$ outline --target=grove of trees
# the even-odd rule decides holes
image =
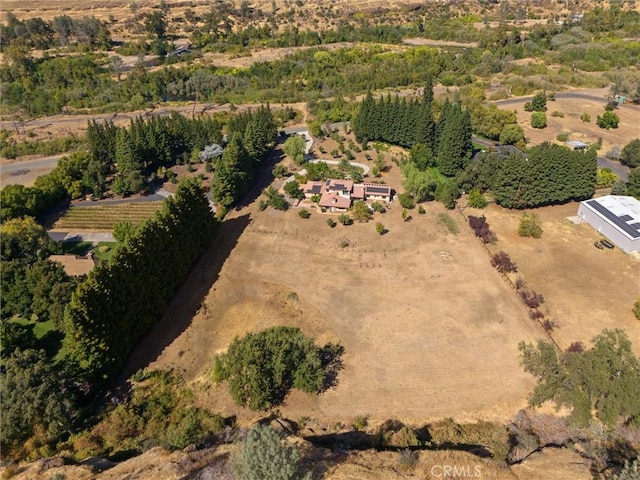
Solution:
[[[194,260],[210,243],[216,230],[216,223],[205,196],[196,181],[185,181],[179,187],[175,195],[166,200],[162,210],[156,217],[143,225],[120,246],[109,263],[98,265],[76,289],[65,312],[65,332],[64,347],[68,354],[67,361],[75,366],[84,377],[94,382],[93,387],[99,386],[102,380],[114,374],[121,368],[138,339],[163,313],[177,286],[182,282]]]
[[[499,162],[498,169],[490,187],[498,204],[508,208],[524,208],[555,204],[573,200],[583,200],[592,196],[595,190],[597,170],[596,151],[590,148],[585,151],[573,151],[566,147],[546,142],[530,149],[527,156],[513,154]]]
[[[211,186],[213,198],[223,207],[227,208],[234,204],[239,198],[249,190],[258,171],[275,141],[277,133],[277,127],[269,106],[261,106],[255,111],[243,112],[231,118],[227,126],[228,130],[227,134],[229,141],[221,158],[217,163],[215,176]]]

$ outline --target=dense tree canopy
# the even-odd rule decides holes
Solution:
[[[49,441],[70,428],[73,418],[73,390],[66,375],[60,373],[43,351],[29,350],[16,350],[4,363],[4,369],[0,376],[0,390],[3,406],[3,413],[1,417],[0,439],[3,445],[11,444],[28,438],[37,433],[42,441]]]
[[[274,143],[277,132],[277,128],[271,111],[268,106],[262,106],[255,111],[250,111],[234,116],[229,120],[228,129],[229,142],[224,151],[221,158],[217,163],[215,176],[211,186],[213,198],[221,205],[226,208],[234,204],[251,186],[256,174]]]
[[[508,208],[524,208],[561,203],[571,200],[579,200],[590,198],[595,190],[597,170],[595,150],[576,151],[554,144],[544,143],[531,149],[527,157],[520,155],[512,155],[501,161],[493,181],[492,189],[497,203]]]
[[[217,381],[228,381],[231,395],[238,404],[254,410],[266,410],[282,403],[291,388],[297,388],[309,393],[317,393],[324,387],[326,377],[324,352],[336,347],[329,345],[322,349],[314,345],[313,339],[304,335],[298,328],[288,327],[275,327],[255,334],[250,333],[241,338],[236,338],[231,344],[226,354],[216,357],[214,372],[214,376]]]
[[[559,353],[552,344],[541,341],[535,346],[521,342],[519,346],[525,371],[532,374],[539,381],[530,397],[530,403],[535,406],[539,406],[545,401],[554,400],[558,403],[572,408],[572,420],[577,424],[586,425],[592,417],[593,411],[599,420],[611,428],[619,422],[640,426],[640,363],[633,353],[630,340],[622,330],[605,331],[593,339],[594,348],[581,352],[573,352]]]
[[[175,195],[166,200],[162,210],[157,216],[140,227],[116,252],[109,263],[98,265],[76,289],[65,312],[65,345],[69,361],[80,369],[84,376],[98,381],[105,376],[113,375],[123,364],[138,339],[162,314],[175,289],[184,278],[193,261],[209,244],[217,227],[206,198],[196,181],[185,181],[179,187]]]

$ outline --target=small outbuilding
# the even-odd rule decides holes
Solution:
[[[582,150],[586,149],[589,145],[586,143],[576,140],[573,141],[568,141],[567,140],[566,145],[574,150]]]
[[[610,195],[588,200],[581,202],[577,214],[582,221],[586,222],[620,248],[627,253],[640,251],[640,201],[634,197],[626,196]]]

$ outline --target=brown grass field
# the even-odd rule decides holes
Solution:
[[[295,208],[283,213],[270,209],[259,213],[255,203],[229,215],[230,220],[250,217],[250,222],[225,259],[219,274],[189,325],[149,366],[176,369],[198,385],[200,402],[213,410],[249,421],[257,415],[234,405],[224,385],[211,385],[210,370],[213,357],[224,350],[235,336],[277,325],[296,325],[319,342],[340,341],[347,348],[338,386],[319,397],[293,392],[279,412],[292,420],[309,416],[327,424],[352,421],[355,416],[368,415],[372,423],[394,418],[413,423],[449,416],[468,422],[477,418],[504,421],[525,404],[534,380],[520,369],[517,342],[548,338],[540,325],[532,320],[510,283],[491,267],[489,253],[473,236],[459,211],[449,212],[461,231],[453,236],[437,219],[446,210],[437,202],[427,203],[425,216],[411,210],[412,220],[403,223],[400,206],[395,202],[385,214],[377,214],[373,222],[328,228],[326,218],[338,216],[314,211],[308,220],[300,219]],[[538,210],[545,231],[541,240],[525,239],[516,235],[520,212],[506,210],[493,205],[483,212],[464,209],[464,214],[485,214],[500,240],[490,251],[506,250],[517,263],[527,286],[546,296],[543,311],[560,325],[551,333],[562,349],[574,341],[588,342],[605,328],[624,328],[632,340],[640,338],[640,325],[631,314],[631,306],[640,293],[639,261],[619,250],[597,250],[592,243],[600,236],[587,225],[573,225],[565,218],[577,212],[577,202]],[[393,165],[382,179],[398,189],[402,181],[399,168]],[[375,233],[374,221],[381,221],[389,231],[383,237]],[[323,141],[328,152],[335,147],[333,140]],[[339,242],[346,237],[350,246],[341,249]],[[635,352],[640,352],[640,342],[634,341]],[[366,163],[362,152],[355,159]]]
[[[603,114],[610,88],[578,89],[565,91],[588,95],[601,98],[601,101],[581,98],[577,99],[565,99],[559,98],[554,101],[547,101],[547,127],[543,129],[535,129],[531,127],[531,113],[524,110],[525,99],[521,100],[515,105],[497,105],[502,109],[516,111],[519,125],[523,127],[529,147],[547,141],[564,144],[555,140],[559,133],[570,133],[570,140],[579,140],[589,143],[596,143],[598,138],[602,138],[602,148],[598,154],[603,155],[615,146],[621,149],[632,139],[639,136],[638,120],[640,116],[640,106],[629,104],[621,105],[616,109],[616,113],[620,118],[619,128],[609,130],[601,129],[596,123],[597,116]],[[590,114],[591,122],[583,122],[580,117],[584,113]],[[565,117],[552,116],[553,111],[561,112]]]
[[[444,209],[438,204],[428,204],[425,216],[412,212],[413,220],[404,223],[397,203],[378,218],[389,231],[383,236],[376,234],[373,222],[331,229],[325,223],[329,215],[314,212],[308,220],[299,219],[295,208],[285,213],[272,210],[258,212],[255,204],[230,215],[231,219],[249,214],[252,220],[225,261],[221,271],[190,325],[160,356],[151,367],[174,368],[202,386],[200,398],[210,409],[249,420],[256,415],[234,405],[224,385],[211,386],[209,371],[214,355],[224,351],[234,336],[276,325],[295,325],[316,338],[316,342],[341,341],[346,349],[344,370],[340,373],[338,386],[319,397],[294,392],[280,411],[289,418],[314,417],[326,422],[349,421],[359,415],[369,415],[372,422],[395,418],[414,422],[448,416],[468,421],[476,418],[505,419],[522,407],[534,381],[519,366],[517,347],[519,340],[534,341],[545,336],[541,328],[531,320],[510,286],[490,265],[488,254],[468,230],[457,213],[450,213],[460,227],[460,234],[452,236],[436,218]],[[339,248],[339,239],[348,238],[349,247]],[[389,182],[399,175],[395,167],[388,175]]]
[[[494,252],[504,250],[517,264],[520,271],[513,277],[521,276],[528,286],[545,297],[544,311],[560,325],[551,334],[562,348],[567,348],[573,341],[583,341],[588,347],[591,339],[605,329],[621,328],[626,331],[633,344],[635,353],[640,355],[640,322],[636,320],[631,310],[634,303],[640,296],[640,261],[619,249],[602,251],[592,245],[603,237],[587,224],[575,225],[565,217],[576,215],[578,208],[578,201],[567,204],[530,210],[529,213],[537,213],[541,219],[544,232],[541,239],[518,237],[519,212],[506,210],[493,205],[484,213],[491,227],[498,235],[498,243],[489,247]]]

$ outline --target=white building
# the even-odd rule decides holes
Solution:
[[[609,195],[594,199],[582,201],[577,212],[579,217],[627,253],[640,251],[640,201],[630,196],[619,196]]]

